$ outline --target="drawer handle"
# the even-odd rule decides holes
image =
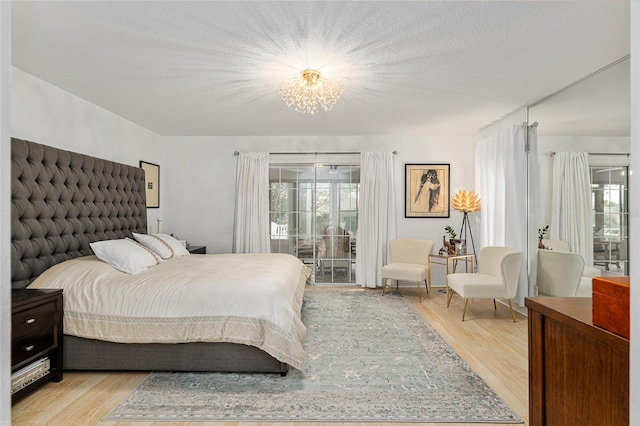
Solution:
[[[27,324],[31,324],[36,322],[36,319],[34,318],[30,318],[24,321]]]
[[[35,345],[31,345],[24,347],[24,349],[27,353],[28,352],[32,351],[35,347]]]

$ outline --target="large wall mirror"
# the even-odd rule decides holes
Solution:
[[[537,122],[537,138],[540,184],[540,199],[536,223],[529,224],[544,234],[544,242],[560,235],[570,240],[570,250],[580,252],[577,241],[588,241],[584,255],[585,271],[592,266],[601,275],[628,275],[630,268],[628,252],[629,217],[628,210],[630,149],[630,60],[626,57],[529,107],[528,120],[530,124]],[[580,204],[580,200],[573,200],[572,178],[578,187],[588,186],[584,204],[588,204],[588,212],[582,215],[583,209],[572,211],[573,206]],[[584,222],[573,235],[557,228],[570,227],[580,221]],[[562,184],[565,188],[560,192],[568,203],[563,207],[557,191]]]

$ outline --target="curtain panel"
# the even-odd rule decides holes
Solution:
[[[571,251],[579,254],[584,258],[585,264],[589,266],[593,265],[593,237],[591,185],[588,154],[584,152],[558,152],[554,154],[553,169],[553,177],[551,209],[550,238],[559,239],[567,243]]]
[[[476,186],[482,201],[482,209],[480,213],[480,248],[487,246],[505,246],[515,248],[523,252],[523,258],[527,258],[528,248],[527,201],[527,158],[525,148],[525,133],[528,127],[521,125],[514,125],[506,128],[493,135],[477,141],[475,166],[476,174]],[[523,260],[516,299],[518,305],[523,305],[524,299],[529,293],[528,275],[529,263]]]
[[[381,269],[389,260],[388,250],[389,240],[396,238],[396,215],[393,164],[393,152],[361,152],[361,163],[360,200],[358,222],[356,257],[356,282],[363,287],[375,288],[382,285]]]
[[[236,178],[236,191],[234,233],[234,253],[270,253],[269,226],[269,154],[257,152],[239,153]]]

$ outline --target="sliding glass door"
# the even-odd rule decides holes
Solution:
[[[299,258],[312,269],[314,283],[355,283],[355,239],[357,230],[360,165],[292,164],[271,164],[270,169],[270,191],[271,251],[275,253],[289,253]]]

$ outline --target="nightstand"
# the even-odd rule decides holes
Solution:
[[[12,402],[16,401],[49,381],[59,382],[63,379],[63,355],[62,350],[63,338],[63,290],[49,289],[12,289],[11,294],[12,317],[11,354],[11,378]]]
[[[206,254],[206,246],[199,246],[191,245],[186,249],[192,254]]]

